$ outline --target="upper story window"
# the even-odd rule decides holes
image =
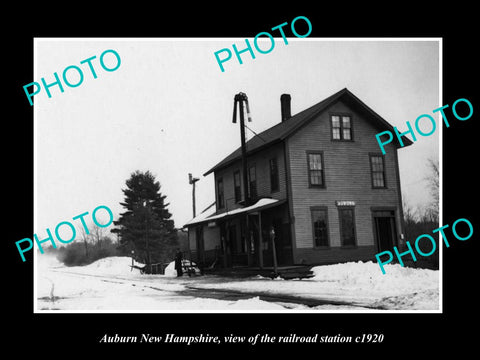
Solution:
[[[257,191],[256,174],[256,170],[255,165],[251,166],[250,166],[248,171],[249,185],[249,195],[250,199],[254,199],[257,198]]]
[[[385,175],[384,156],[379,154],[370,154],[370,163],[372,182],[372,188],[385,188],[386,186]]]
[[[324,175],[323,156],[323,152],[307,152],[308,169],[309,187],[325,187]]]
[[[349,115],[331,115],[331,119],[332,139],[335,140],[341,140],[352,141],[353,139],[352,127],[351,116]]]
[[[241,201],[241,182],[240,171],[238,170],[234,172],[234,190],[235,202],[237,203]]]
[[[273,158],[269,160],[270,176],[270,184],[271,192],[274,192],[279,190],[279,176],[278,169],[277,158]]]
[[[217,181],[217,191],[218,207],[219,209],[224,207],[225,205],[224,188],[223,183],[223,179],[221,178],[220,177]]]

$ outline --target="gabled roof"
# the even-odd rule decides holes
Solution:
[[[286,120],[262,132],[248,141],[246,145],[247,156],[259,151],[283,140],[295,133],[299,129],[307,124],[328,107],[337,101],[341,100],[361,114],[381,131],[387,130],[394,133],[393,127],[346,88],[345,88],[314,105],[300,112]],[[227,166],[240,159],[241,159],[241,149],[240,147],[233,152],[204,174],[205,176],[219,169]],[[403,136],[404,147],[413,144],[411,140]],[[395,137],[396,146],[400,146],[398,141]]]

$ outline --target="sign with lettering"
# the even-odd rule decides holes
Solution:
[[[336,201],[336,206],[355,206],[355,202],[353,201]]]

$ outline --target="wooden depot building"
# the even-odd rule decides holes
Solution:
[[[237,149],[209,170],[204,175],[214,174],[216,203],[186,224],[192,260],[206,267],[214,265],[225,268],[240,267],[265,267],[304,264],[311,265],[375,259],[375,253],[403,245],[403,212],[397,151],[400,146],[397,139],[386,146],[383,156],[374,135],[385,130],[394,132],[393,127],[346,88],[291,117],[290,94],[281,95],[281,122],[255,136],[246,143],[247,187],[243,183],[241,148]],[[405,147],[413,143],[404,137]],[[247,188],[249,202],[245,202],[245,188]]]

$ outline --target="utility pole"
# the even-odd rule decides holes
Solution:
[[[247,163],[246,154],[245,126],[244,117],[244,110],[243,105],[246,103],[248,120],[250,123],[251,119],[248,104],[248,99],[245,93],[241,92],[235,95],[234,100],[233,123],[236,123],[236,119],[237,103],[239,103],[240,124],[241,146],[243,177],[244,191],[245,207],[250,206],[250,201],[248,185]]]
[[[145,220],[144,218],[145,243],[146,249],[145,247],[146,252],[146,256],[147,260],[146,259],[147,264],[146,264],[150,269],[148,273],[151,273],[152,268],[151,265],[151,256],[149,246],[148,229],[147,225],[149,214],[149,205],[147,200],[144,200],[143,203],[144,212]]]
[[[200,179],[198,178],[193,178],[191,173],[189,173],[189,184],[193,185],[192,186],[192,195],[193,213],[193,218],[195,218],[196,214],[196,210],[195,193],[195,183]]]
[[[243,175],[244,195],[244,199],[245,207],[248,207],[250,204],[250,200],[248,182],[246,149],[245,130],[244,107],[244,102],[247,110],[248,121],[251,121],[247,95],[241,92],[236,94],[234,98],[233,121],[231,122],[236,123],[237,102],[239,107],[240,123],[241,148]],[[250,245],[250,230],[248,218],[248,214],[245,213],[245,223],[244,240],[247,246],[247,253],[248,264],[250,267],[252,260],[251,252],[248,248]]]

